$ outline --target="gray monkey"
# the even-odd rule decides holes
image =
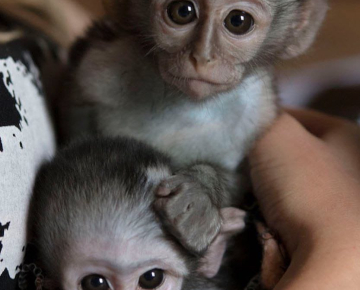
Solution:
[[[277,92],[273,71],[274,66],[278,61],[300,55],[311,45],[327,10],[327,0],[268,0],[248,1],[220,0],[214,1],[200,0],[174,1],[162,0],[107,0],[108,18],[94,25],[85,37],[75,44],[70,55],[70,76],[71,92],[63,97],[60,112],[64,130],[70,137],[84,133],[111,136],[125,135],[144,141],[169,155],[177,167],[176,175],[163,182],[158,191],[157,209],[168,222],[168,226],[184,246],[196,253],[204,252],[220,230],[221,221],[220,208],[239,205],[248,186],[242,170],[244,159],[255,140],[260,137],[278,115]]]
[[[242,289],[246,283],[260,268],[259,264],[254,265],[241,261],[246,255],[238,252],[244,242],[254,244],[255,240],[246,240],[250,235],[239,234],[243,227],[243,212],[235,208],[225,208],[221,210],[223,223],[219,233],[207,251],[200,255],[195,255],[182,246],[175,237],[167,232],[153,207],[156,198],[155,193],[162,180],[172,175],[172,166],[168,158],[144,144],[134,140],[122,138],[114,139],[96,139],[77,142],[62,151],[50,162],[42,166],[36,179],[29,218],[28,239],[37,249],[37,265],[43,269],[45,277],[43,288],[51,290],[69,290],[168,289],[209,290]],[[231,238],[233,245],[223,261],[223,256]],[[258,261],[260,257],[248,255],[249,260]]]

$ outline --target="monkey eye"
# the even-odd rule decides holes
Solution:
[[[164,271],[160,269],[153,269],[145,273],[139,278],[139,282],[138,283],[141,289],[155,289],[162,285],[162,284],[164,280]]]
[[[83,278],[81,282],[81,286],[82,290],[109,290],[110,288],[108,284],[108,283],[104,277],[99,275],[93,274],[94,275],[85,276],[87,277]]]
[[[232,33],[236,35],[243,35],[249,32],[254,26],[254,18],[249,14],[243,11],[239,10],[232,10],[226,18],[224,22],[225,27]]]
[[[184,25],[188,24],[192,22],[196,19],[196,11],[193,3],[189,1],[173,1],[168,5],[167,10],[168,15],[170,19],[170,20],[179,25]]]

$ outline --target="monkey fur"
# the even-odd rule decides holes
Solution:
[[[204,252],[220,230],[221,220],[220,209],[229,206],[237,206],[241,203],[244,191],[248,188],[242,170],[244,159],[255,140],[260,137],[271,124],[279,113],[273,70],[278,61],[298,56],[307,50],[313,41],[327,10],[327,0],[200,0],[178,1],[156,0],[107,0],[108,17],[92,26],[84,38],[77,41],[70,55],[70,80],[71,92],[61,100],[60,111],[63,130],[68,138],[82,134],[99,134],[103,136],[129,136],[145,142],[166,153],[174,160],[177,172],[159,187],[157,209],[168,222],[168,226],[185,247],[196,253]],[[198,212],[203,212],[202,219],[198,218]],[[215,186],[222,190],[213,190]],[[215,166],[221,170],[214,171]]]
[[[182,246],[175,237],[167,232],[153,207],[156,197],[156,189],[164,178],[172,175],[172,166],[169,158],[140,142],[126,138],[79,140],[60,152],[53,160],[42,166],[36,178],[30,211],[28,229],[28,239],[37,251],[36,263],[43,271],[45,278],[42,284],[43,290],[95,290],[144,289],[138,285],[146,272],[156,269],[163,271],[164,278],[159,285],[144,281],[155,287],[146,289],[174,289],[201,290],[244,289],[245,284],[260,270],[260,265],[251,265],[250,261],[259,260],[256,254],[241,246],[241,243],[257,243],[256,239],[248,240],[249,235],[242,234],[243,213],[235,208],[222,209],[223,227],[207,252],[201,255],[195,255]],[[249,261],[238,263],[246,257]],[[224,252],[229,247],[230,251]]]

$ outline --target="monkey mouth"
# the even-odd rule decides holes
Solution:
[[[177,81],[182,82],[197,82],[206,84],[214,86],[229,86],[230,84],[231,83],[219,82],[203,78],[189,77],[182,77],[176,76],[170,73],[168,73],[171,78]]]
[[[209,97],[214,96],[225,91],[229,90],[234,84],[227,82],[219,82],[205,78],[197,77],[179,77],[168,72],[163,75],[164,80],[170,84],[176,87],[186,95],[192,99],[198,101],[207,99]]]

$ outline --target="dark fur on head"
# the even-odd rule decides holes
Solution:
[[[91,238],[104,234],[111,239],[112,234],[118,230],[127,230],[136,232],[137,228],[141,229],[143,235],[159,235],[172,244],[179,251],[190,266],[193,259],[190,254],[183,250],[174,238],[161,230],[159,222],[151,209],[155,197],[153,191],[161,180],[151,177],[151,170],[157,170],[171,173],[169,159],[163,155],[142,143],[129,139],[119,138],[115,139],[104,139],[75,142],[62,151],[50,162],[42,166],[36,179],[29,223],[29,240],[34,243],[39,252],[40,265],[51,279],[61,279],[60,271],[64,262],[71,254],[71,243],[79,237]],[[62,281],[55,281],[56,285]]]

